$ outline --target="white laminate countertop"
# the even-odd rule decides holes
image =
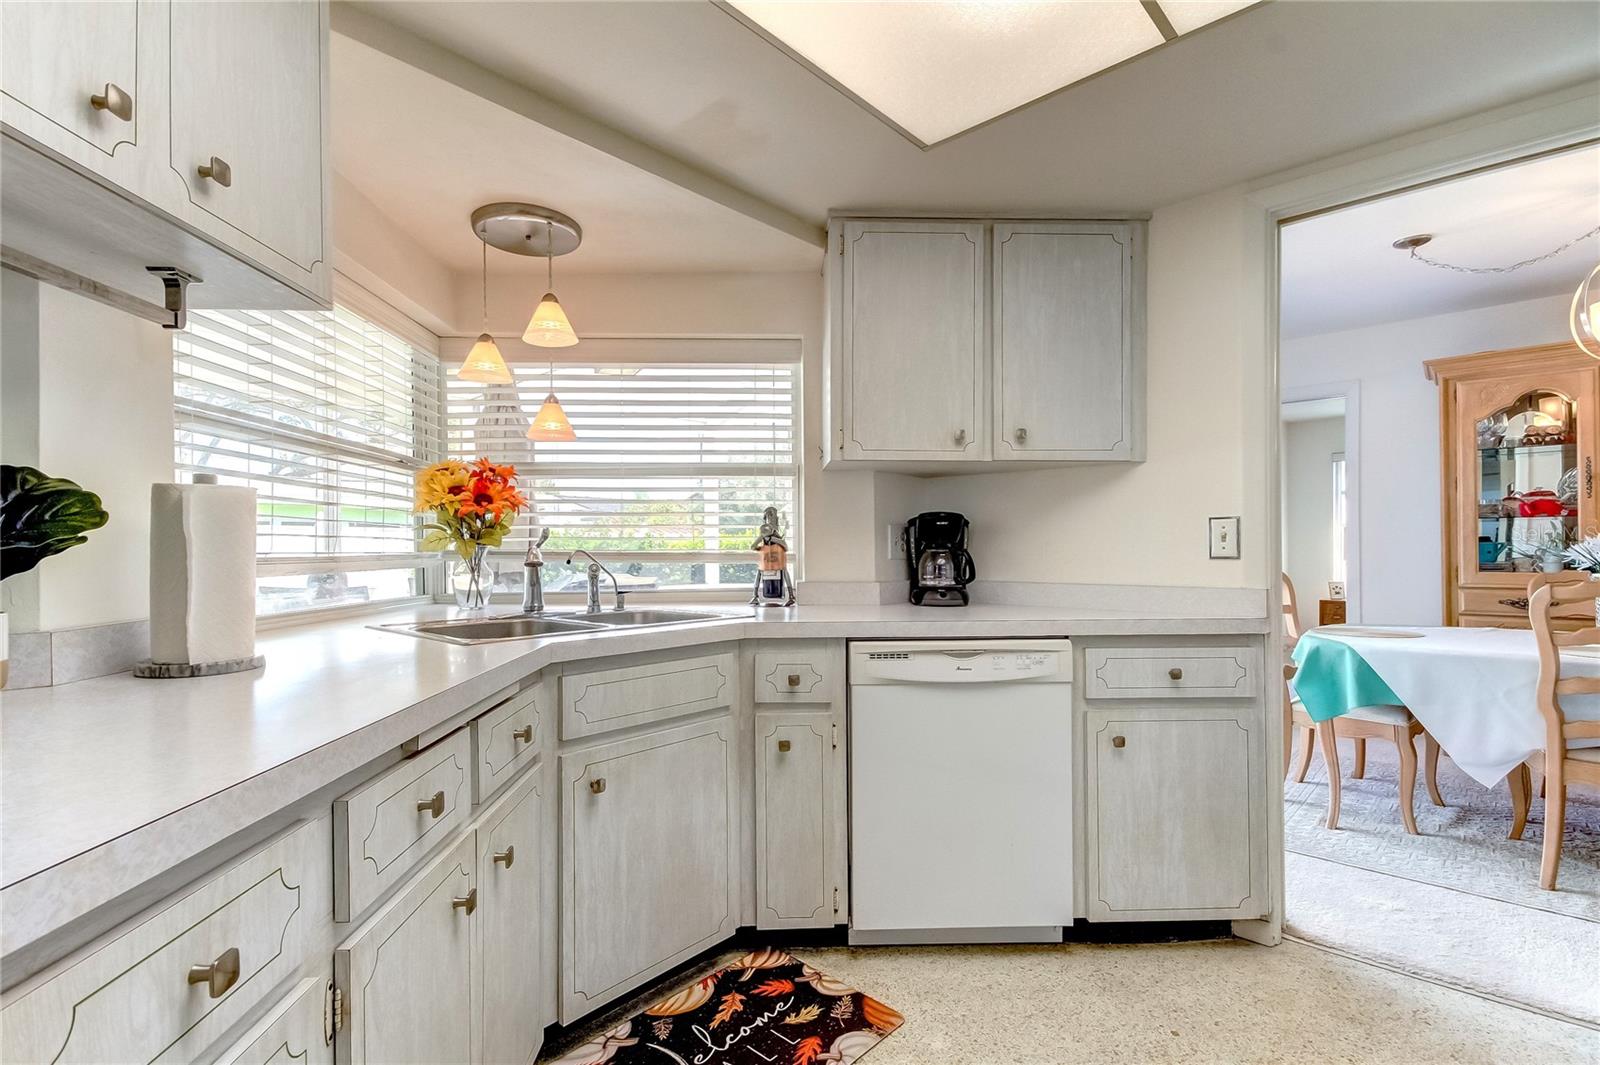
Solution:
[[[268,663],[263,670],[226,676],[178,680],[143,680],[120,674],[47,688],[0,693],[0,955],[8,953],[307,796],[488,696],[553,663],[751,638],[813,638],[1253,634],[1268,631],[1266,617],[1158,617],[1115,610],[989,605],[943,610],[897,605],[797,606],[707,622],[463,646],[375,629],[373,625],[451,616],[448,607],[422,607],[267,631],[257,642]]]

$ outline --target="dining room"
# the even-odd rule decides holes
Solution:
[[[1600,533],[1593,478],[1600,447],[1600,152],[1593,145],[1444,180],[1285,224],[1281,236],[1280,351],[1285,723],[1285,934],[1309,944],[1562,1019],[1600,1026]]]

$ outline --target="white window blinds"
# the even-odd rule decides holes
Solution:
[[[508,554],[524,551],[531,526],[550,528],[546,557],[556,562],[580,547],[600,555],[627,587],[689,587],[743,584],[755,576],[753,543],[765,506],[779,507],[794,551],[800,468],[797,439],[798,361],[734,361],[720,341],[630,342],[671,360],[556,363],[553,370],[546,364],[513,364],[514,384],[503,386],[474,385],[449,378],[446,447],[453,457],[515,464],[530,504],[501,550]],[[553,386],[577,433],[576,441],[537,444],[525,438],[529,419]],[[558,588],[578,575],[553,566],[552,585]],[[798,344],[776,348],[798,360]],[[629,347],[594,343],[599,352]],[[749,343],[731,352],[749,354]]]
[[[247,484],[258,489],[258,573],[325,574],[421,566],[412,512],[413,470],[439,457],[443,438],[441,373],[438,358],[344,308],[326,312],[191,311],[189,328],[174,338],[176,462],[179,471],[216,474],[223,483]]]

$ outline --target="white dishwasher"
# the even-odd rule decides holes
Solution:
[[[849,647],[850,723],[850,942],[855,944],[1060,941],[1062,926],[1072,923],[1073,902],[1071,649],[1066,639],[852,642]]]

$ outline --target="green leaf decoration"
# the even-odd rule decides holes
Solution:
[[[67,479],[51,477],[34,468],[23,466],[0,465],[0,579],[30,571],[46,558],[87,542],[86,533],[104,526],[109,518],[98,496]]]
[[[442,551],[452,545],[452,539],[448,531],[440,527],[435,526],[427,528],[422,537],[420,545],[421,550],[428,552]]]

